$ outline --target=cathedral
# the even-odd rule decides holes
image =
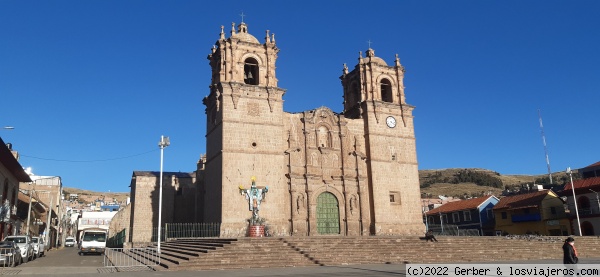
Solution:
[[[206,153],[199,162],[197,176],[200,184],[201,222],[220,223],[222,237],[246,236],[249,219],[252,215],[247,200],[239,193],[243,187],[248,188],[254,179],[257,186],[269,188],[260,205],[260,217],[265,219],[270,236],[319,236],[418,235],[423,234],[425,228],[422,220],[416,149],[412,112],[414,107],[406,103],[403,81],[405,71],[397,55],[391,66],[377,56],[372,48],[359,55],[358,63],[351,69],[344,65],[340,76],[344,101],[342,113],[337,113],[326,107],[295,113],[284,112],[283,99],[286,89],[278,87],[276,64],[279,50],[276,45],[275,36],[267,31],[263,44],[249,33],[247,24],[242,22],[238,25],[232,24],[230,35],[226,36],[223,26],[219,37],[208,56],[212,74],[209,94],[203,100],[207,119],[206,142]]]

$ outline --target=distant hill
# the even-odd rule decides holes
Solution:
[[[439,195],[458,197],[473,197],[491,194],[499,196],[504,189],[517,190],[527,185],[537,184],[547,187],[551,186],[548,175],[502,175],[492,170],[472,168],[452,168],[450,169],[428,170],[419,170],[419,175],[422,197],[431,197],[435,198]],[[569,176],[565,172],[552,173],[553,180],[552,185],[557,186],[562,186],[569,181]],[[574,179],[578,178],[577,174],[573,174]]]
[[[125,202],[129,196],[129,193],[123,192],[98,192],[87,190],[75,188],[64,187],[62,191],[66,194],[78,194],[79,200],[86,204],[91,203],[98,199],[104,199],[105,202],[112,202],[114,198],[121,203],[125,203]]]

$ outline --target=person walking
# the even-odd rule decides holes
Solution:
[[[574,241],[573,237],[568,237],[563,245],[563,263],[566,264],[577,264],[578,262],[578,254],[576,249],[574,245]]]
[[[565,241],[563,245],[563,262],[568,271],[564,276],[574,277],[579,275],[577,272],[578,254],[576,249],[574,245],[574,241],[573,237],[568,237]]]

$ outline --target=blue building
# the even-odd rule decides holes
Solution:
[[[121,206],[116,204],[114,205],[102,205],[101,207],[101,211],[119,211],[120,207]]]

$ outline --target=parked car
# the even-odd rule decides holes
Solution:
[[[20,249],[17,244],[11,241],[2,241],[0,244],[0,264],[4,267],[8,266],[13,267],[22,263],[21,252],[20,254]]]
[[[75,238],[73,237],[67,237],[65,240],[65,247],[74,247],[75,245]]]
[[[36,258],[39,257],[44,256],[45,252],[45,244],[43,237],[32,237],[31,239],[34,250],[34,255]]]
[[[4,241],[11,241],[17,244],[17,245],[20,249],[22,260],[25,263],[31,260],[33,260],[34,255],[33,254],[33,248],[31,244],[31,239],[29,236],[25,235],[19,235],[15,236],[7,236]]]

